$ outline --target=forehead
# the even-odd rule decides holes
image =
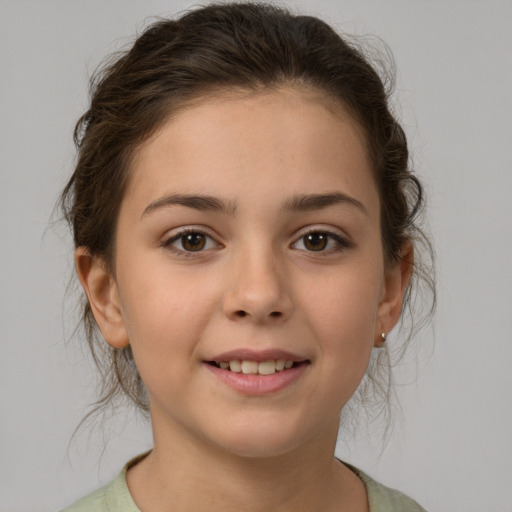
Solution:
[[[263,193],[276,185],[293,193],[323,193],[337,187],[358,195],[363,201],[371,203],[376,200],[370,160],[366,147],[364,131],[348,110],[319,91],[293,88],[283,88],[276,90],[256,93],[240,91],[204,97],[170,117],[151,138],[140,145],[133,157],[127,195],[136,193],[144,203],[164,193],[204,193],[226,196],[239,192],[248,187]]]

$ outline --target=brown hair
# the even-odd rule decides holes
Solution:
[[[316,89],[348,108],[364,129],[381,200],[382,240],[387,262],[399,260],[405,242],[423,243],[432,256],[430,244],[417,224],[417,216],[423,205],[422,185],[408,167],[408,150],[404,132],[390,111],[389,93],[379,75],[357,47],[344,41],[330,26],[315,17],[299,16],[272,5],[257,3],[229,3],[211,5],[191,11],[176,20],[161,20],[150,26],[139,36],[130,50],[114,57],[95,74],[90,85],[91,100],[89,109],[77,123],[74,136],[78,152],[76,168],[62,194],[60,204],[65,218],[71,226],[76,247],[85,246],[92,255],[101,257],[111,271],[115,271],[113,261],[117,217],[129,177],[127,171],[133,151],[178,110],[213,92],[236,90],[260,91],[289,85]],[[134,363],[130,347],[115,349],[106,344],[99,333],[89,305],[85,300],[82,319],[88,343],[102,375],[102,396],[97,408],[110,404],[113,399],[128,396],[143,410],[149,410],[146,393]],[[380,398],[388,398],[391,391],[388,354],[385,349],[371,365],[361,388]],[[430,268],[422,265],[416,256],[413,266],[413,278],[407,290],[405,308],[413,304],[411,294],[420,279],[434,292]]]

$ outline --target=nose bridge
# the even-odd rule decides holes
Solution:
[[[225,313],[231,318],[241,318],[250,317],[253,321],[262,322],[269,320],[283,319],[290,314],[292,307],[292,302],[283,265],[275,249],[268,243],[252,241],[246,243],[239,247],[233,257],[230,285],[227,290],[224,302]]]

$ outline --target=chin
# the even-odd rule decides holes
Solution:
[[[300,446],[306,443],[307,436],[303,433],[299,433],[296,426],[292,429],[288,429],[284,423],[267,423],[263,425],[261,421],[255,422],[249,425],[239,426],[234,429],[234,424],[223,430],[222,435],[215,444],[230,454],[247,458],[265,458],[281,456],[292,452]]]

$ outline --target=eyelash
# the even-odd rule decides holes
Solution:
[[[165,239],[162,243],[162,247],[170,250],[178,254],[186,257],[190,257],[200,253],[205,252],[204,246],[197,251],[193,251],[187,250],[183,247],[184,238],[190,235],[199,235],[204,237],[205,242],[206,246],[210,240],[216,246],[220,246],[211,236],[204,232],[199,229],[190,228],[186,228],[173,235],[169,238]],[[178,248],[173,246],[174,242],[180,241],[181,239],[181,244],[182,248]],[[211,249],[213,247],[209,247],[205,250]]]
[[[312,229],[300,235],[296,241],[291,244],[292,248],[314,254],[320,256],[341,252],[352,247],[352,244],[345,238],[335,233],[319,229]],[[164,240],[161,245],[165,248],[185,257],[190,257],[213,248],[211,247],[202,247],[195,251],[185,249],[183,245],[185,237],[192,235],[199,235],[203,237],[207,246],[209,241],[214,243],[217,248],[220,244],[215,241],[210,235],[198,229],[190,228],[186,228]],[[301,240],[304,244],[305,238],[311,235],[318,235],[325,236],[327,245],[334,240],[336,247],[322,248],[319,250],[298,249],[295,247]],[[181,239],[182,248],[173,247],[173,244]]]
[[[299,249],[318,256],[322,256],[342,252],[352,247],[352,244],[344,237],[336,233],[320,229],[310,229],[299,237],[292,245],[292,248],[301,241],[304,243],[307,236],[314,235],[321,235],[326,237],[328,244],[333,241],[337,246],[326,249],[325,248],[317,251],[305,249]]]

